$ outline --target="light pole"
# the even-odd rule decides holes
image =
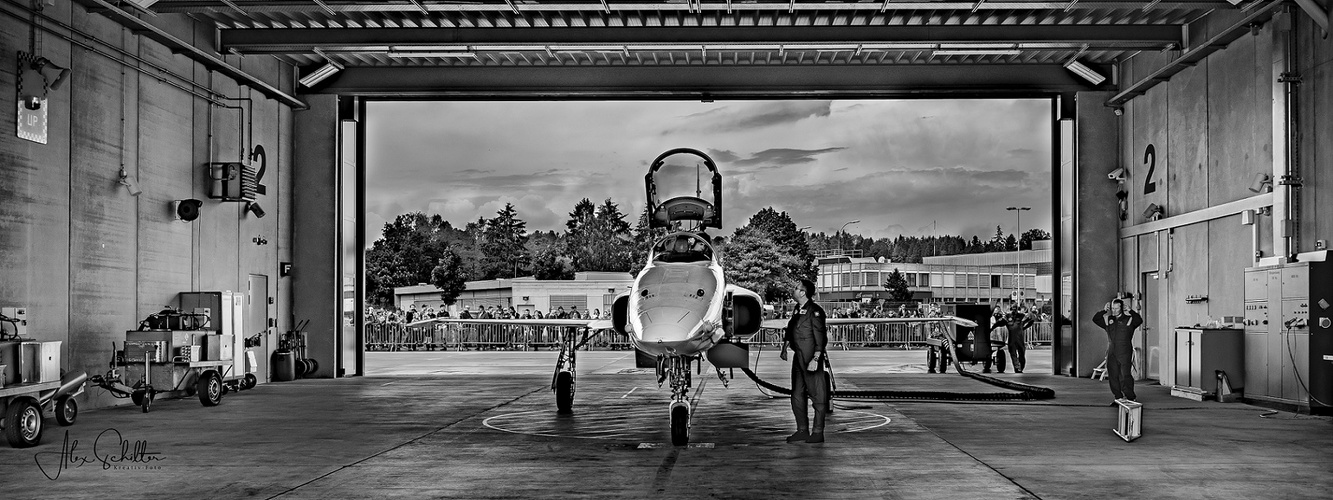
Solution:
[[[838,246],[839,254],[844,254],[841,244],[841,235],[848,225],[862,222],[858,219],[845,222],[838,231]],[[839,291],[841,291],[847,286],[842,273],[841,264],[840,262],[839,277]],[[848,268],[850,269],[850,258]]]
[[[1029,207],[1007,207],[1006,211],[1015,211],[1017,219],[1016,222],[1017,227],[1016,231],[1018,234],[1016,244],[1016,290],[1017,294],[1015,298],[1015,302],[1020,302],[1023,294],[1022,288],[1023,286],[1023,278],[1021,274],[1021,212],[1032,209]]]

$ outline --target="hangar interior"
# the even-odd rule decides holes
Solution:
[[[0,257],[0,306],[25,308],[27,337],[63,342],[63,369],[100,373],[127,331],[186,292],[242,291],[246,311],[240,333],[260,336],[259,380],[271,378],[266,362],[281,333],[303,321],[319,378],[361,374],[358,313],[343,321],[342,290],[351,283],[359,305],[361,184],[364,180],[364,103],[376,99],[642,99],[1050,97],[1058,137],[1055,170],[1060,309],[1073,321],[1056,342],[1056,374],[1089,376],[1103,357],[1106,336],[1090,320],[1109,298],[1124,291],[1145,299],[1144,371],[1166,385],[1176,382],[1175,327],[1249,315],[1261,292],[1246,295],[1246,268],[1285,269],[1297,261],[1316,274],[1333,227],[1333,185],[1321,182],[1333,155],[1329,85],[1333,75],[1327,1],[1103,0],[911,1],[504,1],[0,0],[0,88],[15,89],[16,104],[0,108]],[[1253,328],[1249,372],[1268,374],[1287,339],[1304,349],[1305,395],[1277,389],[1275,400],[1309,408],[1308,392],[1333,386],[1329,363],[1328,307],[1270,286],[1262,291],[1310,318],[1299,327],[1267,309],[1270,329]],[[211,163],[243,163],[264,188],[248,197],[217,197]],[[202,201],[194,221],[178,221],[173,200]],[[91,390],[82,405],[92,408],[118,403]]]

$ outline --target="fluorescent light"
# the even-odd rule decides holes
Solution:
[[[1072,59],[1064,66],[1069,70],[1088,81],[1094,86],[1102,83],[1107,78],[1074,59]]]
[[[455,51],[388,51],[387,56],[393,58],[426,57],[436,57],[445,58],[449,57],[458,58],[477,58],[475,52]]]
[[[1005,55],[1009,56],[1020,55],[1023,51],[1016,49],[943,49],[933,51],[933,55],[946,56],[989,55]]]
[[[324,65],[299,80],[300,84],[307,87],[313,86],[335,74],[344,67],[330,60]]]

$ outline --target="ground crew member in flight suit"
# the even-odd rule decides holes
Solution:
[[[824,369],[826,360],[827,330],[825,322],[826,314],[822,307],[814,302],[815,284],[808,280],[803,280],[795,290],[798,306],[787,326],[780,356],[785,362],[787,358],[786,350],[789,345],[795,354],[792,360],[791,389],[791,403],[798,430],[786,439],[788,443],[803,441],[809,443],[824,443],[823,434],[829,398],[829,388]],[[811,429],[807,411],[807,397],[814,408],[814,423]]]
[[[1011,310],[1007,323],[1007,346],[1013,368],[1015,373],[1023,373],[1026,361],[1026,338],[1025,331],[1035,323],[1034,316],[1016,305]]]
[[[1133,384],[1132,365],[1132,340],[1134,330],[1143,324],[1143,318],[1135,311],[1127,311],[1122,300],[1118,298],[1106,304],[1104,311],[1097,312],[1093,319],[1094,324],[1104,329],[1109,337],[1110,343],[1107,351],[1106,366],[1110,389],[1117,400],[1123,399],[1136,400]],[[1112,402],[1109,406],[1115,406],[1117,402]]]

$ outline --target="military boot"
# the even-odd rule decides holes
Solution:
[[[824,408],[815,408],[814,424],[808,438],[804,440],[807,443],[820,443],[824,442],[824,432],[826,417],[826,412]]]

